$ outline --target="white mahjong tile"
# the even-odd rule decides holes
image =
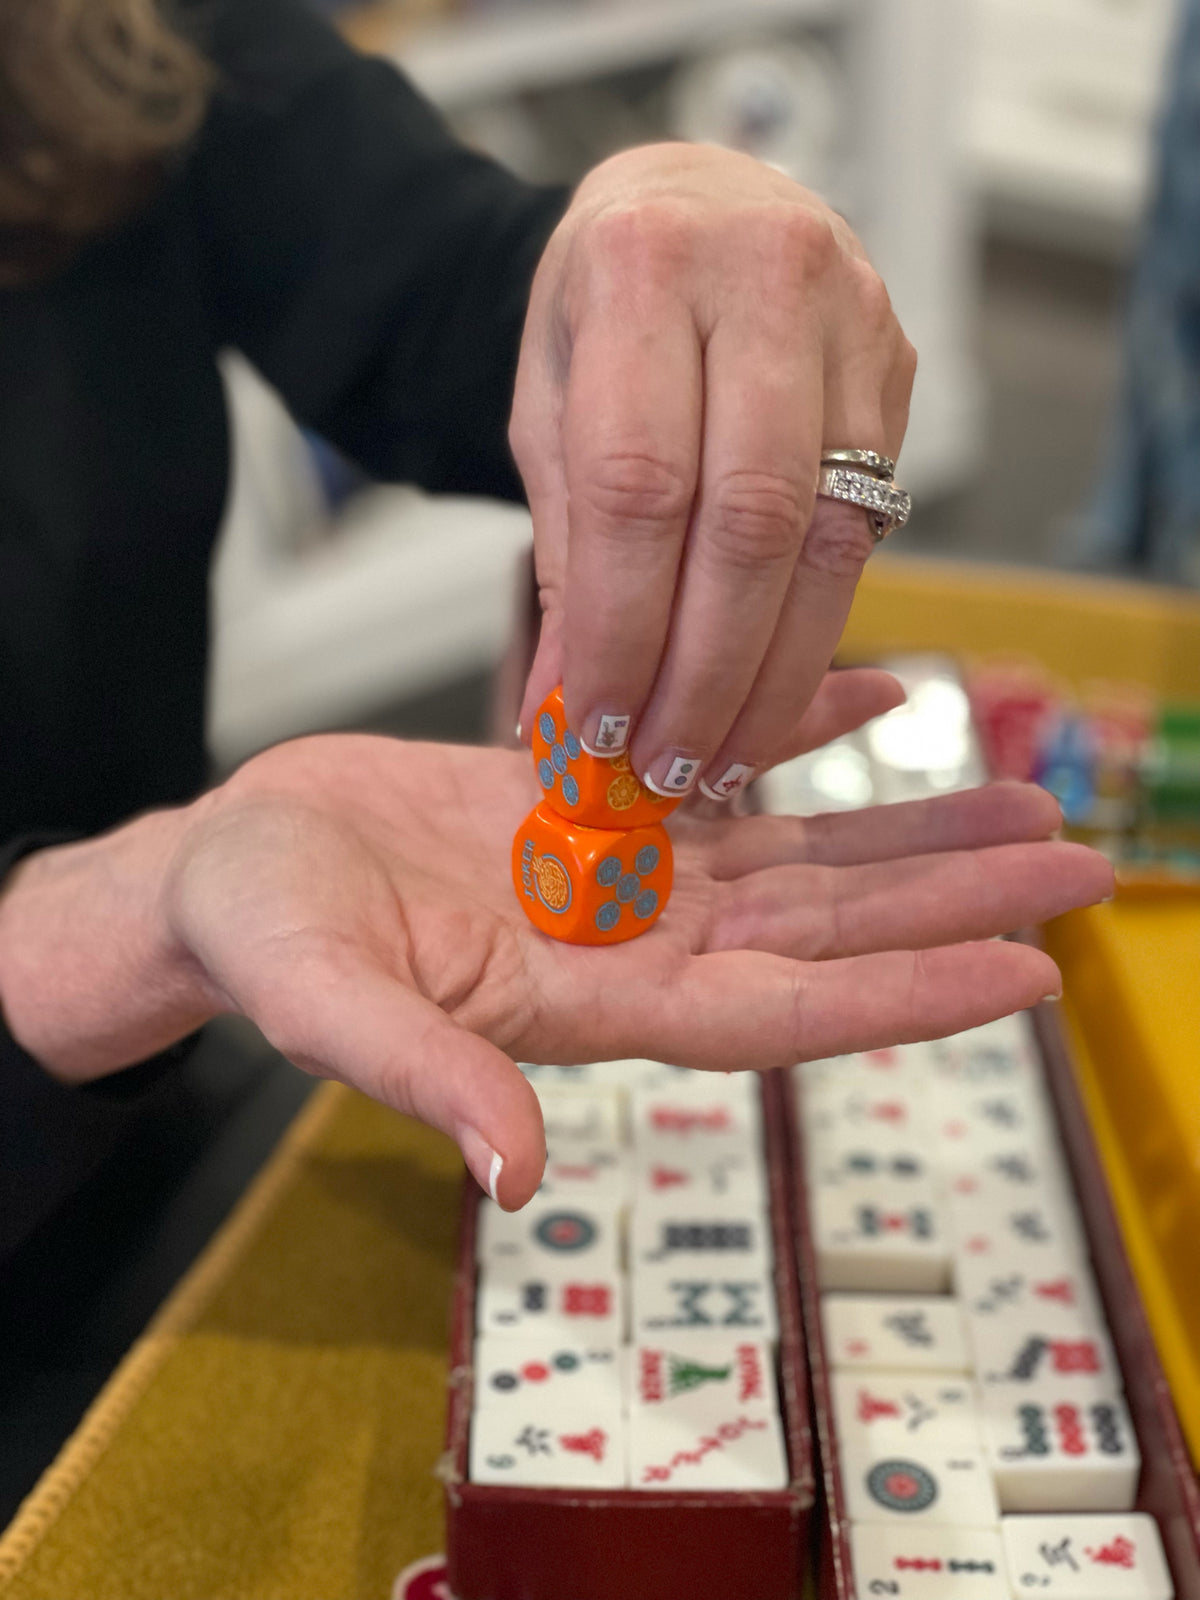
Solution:
[[[632,1323],[634,1339],[674,1335],[677,1331],[721,1332],[775,1339],[778,1329],[774,1284],[768,1273],[737,1272],[732,1263],[728,1269],[710,1273],[690,1272],[682,1266],[643,1269],[632,1280]]]
[[[471,1422],[469,1477],[475,1483],[564,1488],[623,1488],[628,1482],[628,1424],[619,1407],[600,1405],[562,1407],[546,1397],[530,1398],[523,1406],[486,1408],[474,1412]]]
[[[859,1600],[881,1595],[893,1600],[1010,1600],[1002,1542],[997,1530],[932,1525],[924,1522],[912,1527],[898,1522],[885,1523],[855,1523],[850,1530],[854,1591]]]
[[[942,1186],[940,1168],[928,1147],[914,1142],[898,1148],[892,1140],[878,1145],[868,1137],[849,1138],[833,1141],[818,1139],[809,1142],[806,1154],[807,1180],[810,1189],[822,1186],[858,1188],[876,1183],[891,1184],[896,1198],[901,1199],[911,1190],[922,1195],[939,1194]]]
[[[474,1397],[476,1409],[497,1406],[510,1410],[547,1397],[553,1405],[589,1407],[594,1405],[624,1408],[625,1364],[622,1351],[618,1344],[534,1334],[521,1338],[511,1335],[484,1334],[476,1340],[473,1355],[475,1379]]]
[[[829,1374],[835,1425],[841,1444],[861,1436],[922,1439],[933,1435],[957,1431],[980,1445],[979,1414],[976,1391],[969,1378],[950,1375],[927,1376],[910,1372],[866,1372],[843,1369]]]
[[[1029,1023],[1024,1013],[938,1040],[932,1052],[932,1068],[936,1076],[953,1082],[993,1085],[1042,1080],[1043,1071]]]
[[[947,1194],[964,1199],[973,1198],[1001,1201],[1018,1200],[1035,1194],[1066,1204],[1073,1204],[1072,1189],[1061,1150],[1049,1143],[1037,1146],[1015,1142],[1001,1150],[993,1150],[981,1155],[964,1150],[943,1167]]]
[[[929,1143],[932,1114],[928,1093],[921,1085],[880,1083],[855,1072],[806,1092],[803,1104],[802,1121],[807,1143],[811,1146],[821,1143],[865,1143],[884,1148],[910,1148]]]
[[[1171,1600],[1174,1591],[1156,1522],[1149,1515],[1135,1514],[1003,1516],[1001,1529],[1012,1597],[1017,1600],[1029,1595],[1045,1595],[1050,1600]]]
[[[633,1170],[630,1152],[609,1147],[565,1145],[556,1150],[548,1151],[543,1177],[536,1196],[537,1200],[571,1201],[620,1208],[630,1200],[633,1178]]]
[[[786,1450],[779,1415],[768,1409],[731,1406],[702,1418],[683,1411],[666,1412],[645,1407],[632,1411],[629,1418],[630,1486],[636,1490],[663,1491],[697,1490],[716,1491],[768,1491],[786,1488],[789,1479]]]
[[[581,1274],[576,1277],[538,1275],[502,1262],[485,1262],[480,1269],[476,1306],[477,1332],[527,1337],[537,1333],[601,1343],[621,1343],[625,1330],[625,1285],[620,1275]]]
[[[1051,1114],[1038,1087],[1031,1083],[1000,1085],[956,1085],[943,1083],[937,1096],[937,1113],[933,1120],[933,1133],[942,1162],[948,1167],[966,1166],[1015,1147],[1037,1151],[1048,1146],[1053,1148],[1057,1138]]]
[[[893,1046],[878,1050],[844,1055],[802,1064],[793,1070],[798,1074],[802,1093],[825,1093],[840,1087],[871,1091],[914,1090],[922,1094],[932,1080],[934,1058],[931,1046],[923,1044]]]
[[[1084,1319],[1104,1325],[1098,1292],[1090,1271],[1080,1260],[1040,1270],[1031,1268],[1021,1251],[1004,1254],[961,1254],[954,1262],[954,1288],[970,1317],[1047,1316],[1052,1319]]]
[[[482,1262],[505,1262],[527,1274],[556,1276],[585,1274],[616,1275],[622,1266],[622,1237],[621,1214],[615,1206],[537,1198],[517,1212],[507,1212],[491,1201],[480,1202],[478,1218],[478,1259]]]
[[[1002,1509],[1007,1512],[1130,1511],[1136,1498],[1140,1457],[1132,1424],[1119,1391],[1107,1385],[1077,1383],[1072,1386],[1043,1386],[1034,1394],[1014,1395],[1008,1385],[984,1391],[981,1418],[985,1449]]]
[[[634,1143],[641,1150],[683,1158],[703,1158],[710,1149],[739,1143],[754,1149],[761,1149],[762,1117],[760,1100],[730,1086],[737,1081],[717,1076],[693,1074],[694,1082],[661,1089],[637,1089],[632,1095],[632,1124]]]
[[[547,1149],[562,1153],[588,1147],[606,1147],[618,1150],[625,1144],[625,1123],[621,1094],[617,1089],[583,1091],[539,1087],[538,1096],[542,1111]]]
[[[1056,1197],[1038,1194],[1023,1198],[996,1200],[950,1193],[946,1205],[952,1249],[956,1260],[966,1257],[1000,1260],[1019,1254],[1030,1271],[1053,1274],[1086,1260],[1087,1252],[1079,1221],[1070,1206]]]
[[[638,1338],[629,1353],[628,1385],[631,1409],[705,1417],[716,1411],[727,1414],[731,1410],[779,1411],[774,1361],[770,1346],[764,1340],[721,1335],[678,1332],[664,1339]]]
[[[771,1237],[768,1221],[760,1207],[726,1203],[724,1207],[688,1210],[677,1203],[668,1208],[662,1205],[647,1206],[634,1211],[630,1233],[630,1269],[634,1276],[645,1270],[671,1270],[688,1275],[708,1276],[723,1273],[738,1275],[766,1276],[772,1261]]]
[[[601,1075],[604,1064],[590,1063],[565,1065],[546,1063],[519,1063],[520,1070],[539,1093],[545,1089],[581,1090],[589,1093],[608,1087]]]
[[[836,1369],[967,1374],[972,1366],[960,1304],[947,1296],[860,1295],[833,1293],[821,1296],[820,1308],[827,1360]]]
[[[999,1507],[980,1445],[966,1435],[947,1433],[929,1436],[922,1441],[869,1436],[849,1439],[840,1454],[840,1469],[847,1514],[852,1522],[910,1522],[976,1528],[994,1527],[999,1519]]]
[[[682,1153],[659,1147],[639,1152],[633,1168],[634,1209],[662,1210],[676,1207],[690,1211],[711,1206],[752,1206],[758,1211],[766,1210],[768,1193],[767,1167],[757,1149],[742,1140],[722,1141],[718,1149]]]
[[[952,1260],[943,1211],[932,1184],[915,1184],[902,1190],[893,1182],[877,1180],[844,1187],[817,1184],[809,1193],[810,1217],[820,1285],[823,1290],[867,1290],[936,1293],[949,1286]]]
[[[1122,1377],[1106,1333],[1088,1316],[1033,1312],[1026,1314],[967,1316],[968,1335],[977,1381],[982,1385],[1003,1385],[1015,1391],[1036,1390],[1047,1385],[1072,1387],[1095,1379],[1120,1388]]]

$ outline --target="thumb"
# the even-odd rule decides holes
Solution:
[[[288,1020],[276,1028],[256,1018],[269,1041],[303,1069],[350,1084],[377,1100],[443,1131],[457,1143],[473,1176],[505,1209],[516,1210],[530,1199],[540,1183],[545,1163],[544,1127],[536,1094],[510,1057],[493,1044],[456,1023],[435,1004],[412,991],[383,970],[363,963],[331,970],[324,962],[320,974],[306,973],[304,983],[271,1008]]]

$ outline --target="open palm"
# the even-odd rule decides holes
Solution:
[[[523,1204],[540,1180],[544,1151],[539,1107],[512,1058],[564,1062],[643,1055],[708,1069],[770,1068],[802,1059],[945,1034],[1033,1003],[1060,987],[1054,964],[1041,952],[992,937],[1109,893],[1108,864],[1088,849],[1048,840],[1060,819],[1055,801],[1037,788],[1006,784],[930,801],[820,818],[675,816],[670,823],[676,858],[675,886],[667,912],[645,936],[621,946],[597,948],[559,944],[534,929],[519,906],[508,875],[512,834],[539,794],[526,754],[334,734],[295,741],[256,758],[211,797],[170,881],[170,912],[174,929],[204,969],[217,1007],[246,1013],[287,1056],[312,1072],[341,1079],[452,1134],[480,1181],[498,1184],[505,1205]]]

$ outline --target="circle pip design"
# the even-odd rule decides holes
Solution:
[[[654,889],[644,889],[636,897],[633,907],[635,917],[643,920],[652,916],[658,906],[658,895]]]
[[[538,778],[544,788],[549,789],[553,788],[554,782],[554,773],[551,763],[547,758],[543,757],[539,761],[537,765]]]
[[[562,862],[552,854],[534,855],[530,864],[539,898],[547,909],[556,914],[562,914],[569,908],[572,898],[570,877]]]
[[[610,932],[617,925],[620,915],[620,907],[614,899],[603,903],[598,909],[595,915],[595,925],[602,932]]]
[[[622,904],[629,904],[636,898],[641,888],[640,880],[636,873],[627,873],[621,877],[616,886],[616,900]]]
[[[867,1473],[866,1484],[868,1492],[877,1503],[890,1510],[903,1513],[924,1511],[936,1501],[938,1490],[936,1479],[926,1468],[914,1461],[899,1458],[880,1461]]]
[[[578,759],[581,753],[581,746],[575,734],[569,728],[564,731],[563,741],[568,757],[573,761]]]
[[[557,730],[552,716],[547,712],[543,712],[539,719],[539,731],[543,739],[547,744],[551,744],[555,741]]]
[[[621,863],[618,857],[610,856],[602,860],[596,871],[596,881],[602,887],[608,888],[614,886],[621,875]]]
[[[567,753],[565,748],[562,744],[556,743],[552,746],[551,755],[551,762],[554,769],[559,775],[565,774],[567,769]]]
[[[547,1248],[556,1252],[573,1253],[586,1249],[594,1240],[596,1235],[595,1225],[584,1214],[564,1211],[551,1213],[540,1219],[534,1230],[536,1239]]]
[[[637,852],[634,862],[634,869],[641,876],[649,875],[658,865],[660,858],[660,853],[657,847],[653,845],[645,845]]]
[[[563,777],[562,784],[562,790],[564,801],[571,806],[576,806],[579,801],[580,793],[578,784],[573,775],[568,774]]]

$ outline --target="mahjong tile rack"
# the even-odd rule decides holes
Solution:
[[[795,1229],[824,1495],[816,1541],[820,1600],[1016,1600],[1025,1595],[1070,1600],[1200,1600],[1200,1495],[1134,1280],[1053,1006],[948,1039],[792,1068],[786,1101],[794,1176]]]
[[[453,1307],[447,1444],[439,1471],[445,1485],[449,1586],[457,1600],[796,1600],[807,1555],[815,1482],[781,1078],[691,1073],[636,1060],[575,1068],[526,1068],[542,1104],[549,1153],[542,1188],[522,1212],[507,1215],[466,1183]]]

